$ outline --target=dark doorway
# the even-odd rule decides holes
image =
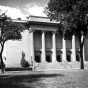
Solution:
[[[62,62],[62,60],[61,55],[57,55],[57,58],[56,58],[58,62]]]
[[[71,56],[72,52],[69,50],[65,53],[67,53],[66,56],[67,61],[70,62],[71,62]]]
[[[70,62],[71,62],[71,55],[68,54],[67,57],[67,61]]]
[[[80,61],[80,57],[79,54],[76,54],[76,61],[80,62],[78,61]]]
[[[79,63],[80,59],[80,51],[77,50],[76,53],[76,61],[78,61]]]
[[[40,55],[35,55],[35,61],[38,63],[42,62],[41,61]]]
[[[52,63],[51,56],[51,55],[46,55],[46,61],[50,63],[51,61]]]

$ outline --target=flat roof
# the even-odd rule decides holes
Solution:
[[[29,16],[28,23],[30,24],[34,24],[41,25],[39,24],[44,25],[56,26],[61,22],[51,21],[50,20],[48,17],[34,16]]]
[[[59,23],[61,22],[51,21],[50,20],[48,17],[36,16],[29,16],[28,22],[29,21],[34,21],[41,22],[54,23]]]
[[[24,20],[12,19],[12,22],[16,22],[25,23],[28,21],[26,20]]]

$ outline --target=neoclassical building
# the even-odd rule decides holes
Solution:
[[[29,18],[29,26],[30,24],[29,29],[30,37],[31,37],[29,41],[30,41],[31,45],[30,50],[31,54],[30,58],[31,57],[33,64],[34,68],[37,70],[42,70],[59,69],[75,69],[80,68],[80,64],[79,43],[77,37],[78,36],[73,35],[71,39],[70,40],[68,39],[65,40],[64,38],[58,30],[59,30],[58,23],[54,22],[49,22],[51,21],[47,18],[45,17],[41,17],[31,16]],[[83,56],[84,62],[87,62],[87,43],[85,43],[85,46],[83,48]],[[71,37],[70,35],[69,37]]]
[[[35,70],[49,70],[66,69],[80,69],[80,62],[79,49],[80,51],[79,47],[79,43],[77,37],[78,36],[73,35],[72,38],[68,39],[65,40],[64,38],[58,30],[59,30],[58,23],[55,22],[51,22],[47,17],[40,17],[34,16],[30,16],[28,20],[29,30],[29,39],[27,39],[28,43],[29,46],[27,46],[28,48],[28,53],[29,51],[28,58],[29,59],[27,59],[31,65],[32,65]],[[88,52],[88,47],[87,43],[88,41],[87,38],[83,48],[83,57],[85,65],[85,68],[87,68]],[[15,64],[15,61],[14,62]]]

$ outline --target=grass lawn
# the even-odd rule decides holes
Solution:
[[[22,75],[8,75],[0,76],[0,88],[88,88],[88,71],[86,70],[68,70],[70,71],[63,70],[59,70],[61,71],[57,71],[56,74],[39,74],[35,75],[37,74],[33,75],[32,74],[30,75],[31,74],[24,75],[20,73],[22,72],[18,73]],[[18,74],[14,72],[13,72],[12,74]],[[24,73],[26,73],[25,70]]]

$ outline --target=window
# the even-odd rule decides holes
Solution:
[[[61,55],[57,55],[57,58],[56,58],[58,62],[62,62],[62,60]]]
[[[42,62],[41,61],[40,55],[35,55],[35,61],[38,63]]]
[[[46,61],[50,63],[51,61],[52,63],[51,56],[51,55],[46,55]]]

